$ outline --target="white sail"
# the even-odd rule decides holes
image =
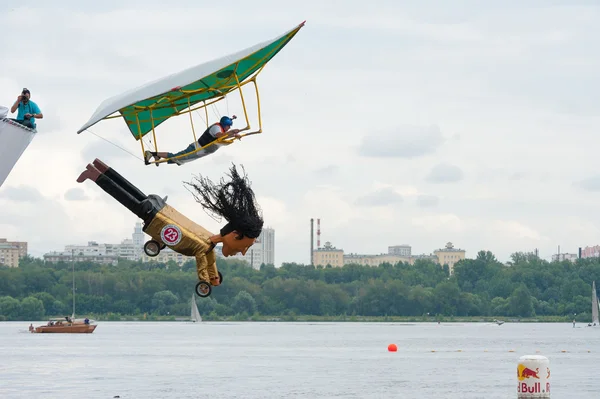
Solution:
[[[193,294],[192,293],[191,306],[191,320],[194,322],[201,322],[202,318],[199,312],[195,299],[195,295]]]
[[[597,296],[595,284],[595,280],[593,283],[592,298],[592,325],[596,325],[596,326],[600,325],[599,314],[599,302]]]

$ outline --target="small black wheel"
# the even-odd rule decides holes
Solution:
[[[204,297],[208,297],[211,293],[212,289],[209,283],[205,281],[201,281],[196,284],[195,290],[197,295],[204,298]]]
[[[222,284],[223,282],[223,276],[221,272],[220,271],[218,272],[219,278],[219,283]]]
[[[161,248],[160,249],[160,244],[156,241],[152,240],[148,240],[144,245],[144,251],[148,256],[153,257],[157,256],[160,252]]]

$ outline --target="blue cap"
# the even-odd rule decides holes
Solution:
[[[223,116],[220,120],[220,124],[224,126],[232,126],[233,122],[233,121],[230,117],[226,116]]]

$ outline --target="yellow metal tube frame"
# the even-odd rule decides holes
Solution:
[[[155,129],[154,120],[152,117],[152,109],[150,109],[150,116],[152,124],[152,132],[154,141],[155,151],[158,151],[158,147],[156,138],[156,134]],[[142,141],[141,139],[140,141]]]
[[[248,115],[244,97],[242,87],[251,82],[254,83],[255,90],[257,101],[257,109],[259,126],[258,130],[240,135],[240,139],[246,136],[262,133],[262,121],[260,103],[260,97],[258,87],[256,80],[258,74],[262,69],[261,67],[254,76],[245,82],[240,83],[235,73],[237,83],[237,87],[240,92],[244,113],[247,124],[247,126],[239,131],[250,130],[250,127]],[[159,160],[151,161],[149,162],[156,164],[168,162],[170,160],[177,159],[190,156],[212,145],[231,145],[236,139],[228,136],[224,136],[212,142],[187,153],[172,157],[164,158]],[[197,109],[204,107],[207,115],[208,113],[206,106],[197,107]],[[181,114],[192,111],[191,110],[179,112]],[[222,96],[218,101],[225,98]],[[196,137],[194,133],[194,138],[196,143]],[[207,127],[208,125],[208,114],[207,117]]]
[[[138,130],[139,140],[141,144],[142,152],[143,156],[145,152],[144,145],[142,137],[141,130],[140,126],[139,121],[138,121],[137,126],[138,126]],[[138,120],[138,117],[137,113],[136,116],[136,120]]]
[[[205,117],[207,128],[208,130],[209,124],[208,110],[206,106],[206,102],[204,102],[205,104],[204,108],[205,110]]]
[[[189,113],[190,121],[192,129],[192,131],[194,138],[194,142],[197,140],[194,126],[192,117],[192,113],[190,111]],[[188,97],[188,108],[191,108],[190,99],[190,97]]]
[[[233,73],[237,84],[229,86],[223,86],[223,90],[217,90],[226,94],[207,103],[205,99],[202,105],[195,107],[191,107],[190,97],[195,94],[215,89],[206,88],[182,91],[180,92],[186,95],[176,99],[188,98],[188,106],[185,110],[177,111],[176,115],[190,114],[190,121],[195,143],[197,140],[191,112],[203,108],[205,109],[207,127],[209,126],[208,119],[208,106],[223,100],[227,94],[235,88],[239,90],[246,122],[246,127],[238,130],[241,132],[251,129],[249,121],[248,114],[242,87],[251,82],[254,84],[257,101],[257,109],[259,126],[258,130],[242,134],[239,139],[246,136],[262,133],[262,120],[260,98],[258,87],[256,80],[258,75],[264,69],[264,64],[254,75],[252,78],[240,83],[236,72]],[[106,117],[105,119],[110,119],[118,117],[135,116],[137,127],[139,140],[141,145],[142,156],[145,152],[144,144],[142,138],[140,123],[145,122],[151,122],[155,151],[158,152],[158,148],[155,129],[155,120],[167,119],[173,116],[153,118],[153,111],[170,107],[174,107],[174,101],[165,96],[158,99],[154,105],[142,107],[140,106],[134,106],[135,110],[127,112],[122,112],[118,115]],[[236,139],[228,136],[224,136],[216,140],[191,152],[173,157],[149,162],[159,164],[174,159],[186,157],[212,145],[231,145]],[[139,120],[139,112],[146,110],[150,111],[150,120]],[[159,104],[168,101],[168,105]]]

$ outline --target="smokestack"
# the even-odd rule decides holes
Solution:
[[[321,218],[317,219],[317,248],[320,249],[320,232],[321,234],[320,227],[320,219]]]
[[[309,263],[312,267],[313,263],[313,255],[314,247],[313,249],[314,237],[314,220],[312,217],[310,220],[311,225],[310,232],[310,259]]]
[[[582,248],[580,246],[578,249],[578,258],[581,259],[582,252]]]

